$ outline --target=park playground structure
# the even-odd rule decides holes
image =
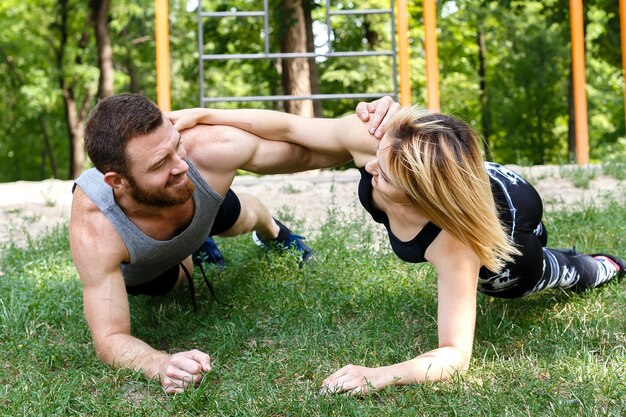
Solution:
[[[584,42],[583,0],[570,0],[570,15],[574,113],[576,145],[576,160],[578,164],[588,164],[589,160],[585,59]],[[409,62],[408,19],[407,0],[390,0],[390,9],[378,10],[353,10],[341,12],[331,11],[330,0],[326,0],[327,23],[332,15],[351,13],[367,14],[378,13],[389,14],[397,36],[397,40],[392,36],[392,49],[380,55],[391,55],[394,60],[394,92],[389,93],[403,105],[412,104],[409,71]],[[168,0],[155,0],[157,92],[157,103],[163,111],[170,111],[170,82]],[[435,112],[440,110],[436,18],[436,0],[422,0],[425,36],[424,48],[426,61],[427,97],[427,107]],[[202,19],[207,17],[244,16],[255,16],[262,17],[267,25],[267,18],[269,11],[268,0],[263,0],[263,11],[202,12],[201,1],[198,7],[199,32],[202,27]],[[623,74],[626,74],[626,0],[619,0],[620,28]],[[310,52],[293,54],[270,54],[267,43],[263,54],[255,54],[254,58],[295,58],[329,56],[333,54],[332,49],[325,53]],[[325,99],[346,96],[339,94],[334,95],[251,97],[247,99],[284,100]],[[201,41],[199,42],[200,70],[200,80],[202,92],[202,64],[204,60],[219,59],[238,59],[242,56],[208,56],[203,54]],[[201,92],[200,104],[204,105],[208,101]],[[359,95],[364,99],[373,99],[378,95]],[[223,101],[229,98],[217,98],[213,101]],[[626,86],[623,97],[626,103]],[[247,98],[237,98],[241,102]]]

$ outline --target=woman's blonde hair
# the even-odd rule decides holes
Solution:
[[[487,172],[485,168],[477,133],[467,124],[453,117],[412,107],[403,109],[395,115],[388,127],[387,135],[391,143],[389,150],[389,170],[395,184],[407,194],[415,206],[437,225],[461,241],[477,254],[483,265],[493,272],[500,272],[506,263],[515,255],[520,253],[509,239],[504,226],[499,220]]]

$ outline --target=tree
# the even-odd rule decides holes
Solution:
[[[97,64],[100,72],[98,86],[98,91],[97,95],[99,99],[113,95],[114,78],[113,61],[108,18],[109,4],[109,0],[91,0],[90,5],[95,33],[97,52]]]
[[[70,150],[70,157],[69,178],[75,178],[82,172],[85,160],[84,139],[86,118],[94,95],[94,89],[81,73],[84,57],[88,56],[89,42],[89,36],[86,31],[88,26],[84,25],[85,29],[78,35],[76,48],[69,52],[70,12],[70,0],[58,0],[58,6],[59,12],[56,24],[59,32],[59,42],[56,60],[59,87],[64,101]],[[81,18],[86,19],[85,14]],[[71,62],[71,66],[66,61]],[[75,16],[79,16],[78,12]]]
[[[279,31],[281,53],[302,53],[307,52],[308,47],[306,22],[303,7],[303,0],[281,0],[279,7],[279,21],[284,22]],[[303,96],[311,96],[311,75],[310,60],[306,58],[281,58],[281,71],[283,90],[286,95]],[[290,113],[310,117],[314,117],[314,112],[312,100],[286,100],[285,105],[285,110]]]

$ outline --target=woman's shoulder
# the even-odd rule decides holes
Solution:
[[[469,263],[474,264],[480,270],[480,260],[477,254],[468,246],[459,239],[443,229],[428,247],[425,253],[426,260],[430,262],[438,269],[441,267],[454,267],[460,263],[466,264]]]

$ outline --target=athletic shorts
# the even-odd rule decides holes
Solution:
[[[180,274],[180,266],[178,264],[173,266],[166,271],[149,282],[134,286],[126,286],[127,293],[130,295],[149,295],[154,296],[166,294],[174,288]],[[212,236],[221,234],[233,227],[239,217],[241,210],[241,204],[236,194],[229,188],[222,203],[219,208],[209,235]]]

